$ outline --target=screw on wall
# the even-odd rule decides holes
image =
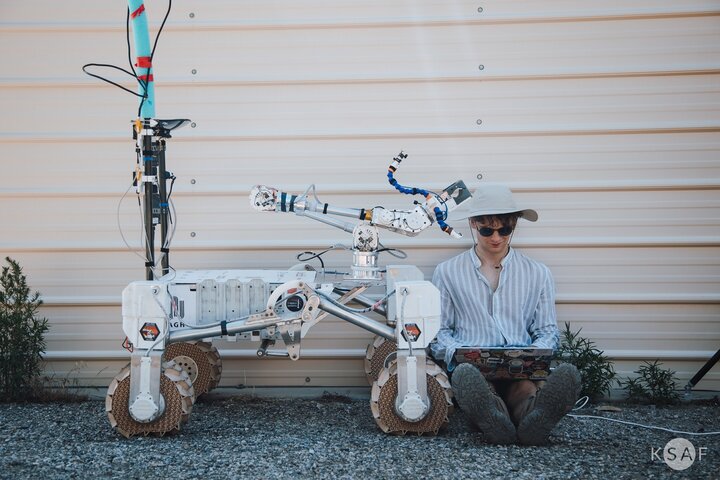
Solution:
[[[190,236],[194,238],[195,236],[196,238],[196,232],[190,232]]]
[[[483,11],[483,7],[478,7],[477,9],[478,13],[482,13]]]
[[[483,123],[482,119],[477,119],[476,122],[477,125],[481,125]]]
[[[482,71],[485,68],[483,64],[480,64],[478,67],[478,69]]]
[[[197,69],[192,69],[191,72],[193,75],[197,74]]]
[[[196,123],[194,122],[191,123],[191,128],[196,128]]]
[[[189,14],[189,18],[195,18],[195,14],[194,12],[190,12]]]

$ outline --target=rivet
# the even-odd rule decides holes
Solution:
[[[196,232],[191,232],[190,235],[191,237],[195,237],[196,236]]]
[[[190,18],[194,18],[195,16],[194,12],[190,12],[189,15]]]
[[[306,377],[305,380],[306,384],[307,383],[311,382],[311,378],[310,377]]]
[[[196,123],[194,122],[191,123],[191,128],[195,128],[196,127]]]
[[[476,122],[477,125],[481,125],[482,123],[482,119],[477,119]]]
[[[197,74],[197,70],[196,69],[192,69],[191,72],[193,75]]]
[[[477,177],[476,175],[477,180],[482,180],[483,176],[482,172],[481,174],[480,172],[478,175],[477,173]]]
[[[484,70],[484,68],[485,68],[483,64],[481,64],[478,66],[479,70]]]
[[[480,13],[484,12],[483,11],[483,8],[482,7],[478,7],[477,11]]]
[[[194,185],[196,184],[196,179],[191,179],[190,182],[193,186]]]

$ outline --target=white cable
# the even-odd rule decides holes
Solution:
[[[117,226],[122,239],[124,243],[128,250],[140,258],[146,261],[145,257],[141,255],[130,246],[124,234],[120,221],[120,211],[122,203],[128,192],[132,189],[133,186],[132,183],[122,196],[118,203],[116,214]]]
[[[584,418],[599,419],[628,425],[641,427],[643,428],[659,430],[682,435],[700,436],[711,435],[719,435],[720,431],[710,432],[691,432],[681,431],[660,427],[648,425],[600,416],[590,415],[567,414],[568,417],[577,418]],[[573,408],[573,411],[583,409],[590,399],[586,396],[578,400],[576,404],[583,401],[581,406]]]

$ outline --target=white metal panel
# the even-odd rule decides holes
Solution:
[[[178,177],[174,190],[178,225],[171,259],[178,268],[285,268],[295,263],[296,252],[349,242],[345,234],[300,218],[252,212],[245,196],[254,183],[266,183],[297,192],[315,182],[322,200],[346,206],[409,206],[411,199],[395,193],[385,181],[386,166],[401,148],[411,153],[396,176],[402,183],[439,189],[458,179],[505,182],[541,213],[538,224],[524,223],[512,242],[551,267],[557,281],[559,323],[568,321],[616,359],[620,374],[631,374],[643,360],[661,359],[686,381],[720,345],[720,90],[720,4],[709,0],[581,3],[568,0],[490,2],[409,0],[398,2],[255,0],[176,1],[155,59],[159,118],[190,117],[196,125],[177,131],[168,146],[168,164]],[[47,304],[42,311],[51,321],[48,343],[49,374],[105,386],[122,364],[119,300],[124,284],[143,277],[143,260],[128,252],[118,232],[118,220],[131,245],[139,246],[137,203],[132,192],[117,206],[129,184],[135,153],[129,130],[137,99],[83,75],[79,67],[91,61],[126,64],[123,3],[71,1],[67,2],[5,2],[0,8],[0,58],[7,67],[0,74],[0,163],[0,253],[18,259]],[[371,335],[339,320],[328,320],[312,329],[303,347],[309,358],[297,362],[256,360],[253,343],[219,343],[226,358],[223,385],[364,385],[361,354]],[[408,260],[429,276],[437,263],[469,247],[469,239],[456,242],[436,230],[413,239],[383,233],[384,244],[407,250]],[[158,28],[166,3],[148,2],[151,26]],[[347,267],[347,253],[331,252],[326,262],[334,268]],[[720,372],[716,366],[699,387],[720,389]]]

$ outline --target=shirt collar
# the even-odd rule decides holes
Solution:
[[[469,251],[474,267],[479,270],[482,264],[478,256],[475,251],[474,245]],[[500,265],[504,268],[508,262],[514,257],[514,250],[511,246],[509,248],[508,254],[501,260]]]

